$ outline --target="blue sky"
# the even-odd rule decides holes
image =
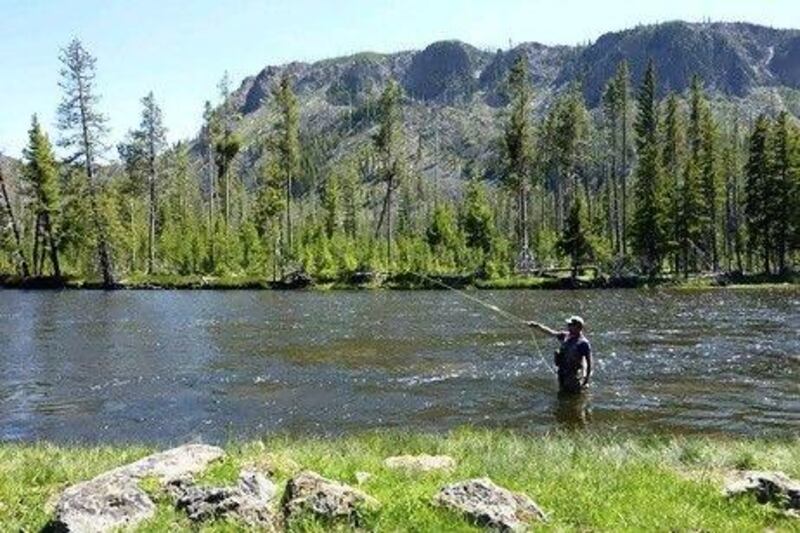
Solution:
[[[141,97],[152,89],[162,107],[172,141],[191,136],[199,127],[203,101],[216,98],[216,83],[227,69],[235,85],[265,66],[295,60],[314,60],[366,50],[385,52],[422,47],[435,40],[456,38],[485,48],[507,47],[509,42],[537,41],[549,44],[578,44],[593,40],[603,33],[639,24],[674,20],[742,20],[778,27],[800,27],[800,0],[673,0],[666,2],[547,0],[410,0],[402,1],[358,0],[200,0],[184,1],[162,0],[0,0],[0,151],[16,157],[24,144],[31,115],[36,112],[55,138],[55,109],[59,101],[57,52],[76,35],[98,59],[98,86],[102,96],[101,109],[110,119],[112,145],[138,122]]]

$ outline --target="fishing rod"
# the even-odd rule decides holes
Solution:
[[[495,305],[491,304],[464,291],[451,286],[441,281],[423,274],[412,272],[412,274],[424,280],[454,292],[462,297],[494,312],[520,325],[524,325],[526,330],[530,333],[537,351],[540,357],[545,364],[553,373],[557,373],[554,367],[552,366],[544,355],[539,345],[538,340],[533,332],[528,325],[528,321],[501,308]]]

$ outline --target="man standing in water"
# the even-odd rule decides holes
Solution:
[[[556,331],[537,322],[529,322],[528,325],[556,338],[560,341],[561,346],[555,353],[555,364],[558,369],[558,376],[560,391],[567,393],[579,393],[588,386],[592,371],[592,362],[591,347],[588,339],[583,335],[584,321],[580,316],[573,316],[566,320],[567,331]]]

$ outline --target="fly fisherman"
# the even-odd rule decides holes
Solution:
[[[592,373],[592,364],[591,347],[588,339],[583,335],[584,321],[580,316],[572,316],[566,320],[567,331],[556,331],[537,322],[528,322],[529,326],[554,337],[559,340],[561,344],[559,349],[555,351],[555,364],[558,369],[558,376],[560,391],[568,393],[579,393],[588,386],[590,377]]]

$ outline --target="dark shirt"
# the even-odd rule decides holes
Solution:
[[[589,359],[591,352],[591,347],[589,341],[582,335],[575,337],[570,337],[567,332],[562,332],[557,335],[561,345],[555,356],[555,363],[558,369],[558,378],[561,389],[570,392],[577,392],[581,390],[581,381],[583,377],[583,368],[582,363],[584,358]]]

